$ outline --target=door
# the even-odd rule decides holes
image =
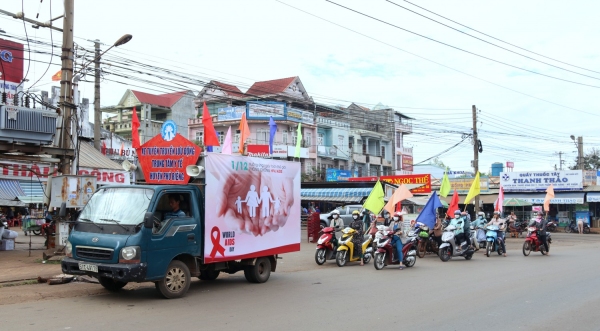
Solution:
[[[153,210],[156,220],[160,220],[160,225],[154,227],[149,241],[147,254],[148,268],[147,278],[149,279],[161,277],[172,259],[176,256],[183,253],[189,254],[193,256],[199,256],[201,239],[200,234],[200,218],[193,194],[189,191],[173,191],[162,191]]]

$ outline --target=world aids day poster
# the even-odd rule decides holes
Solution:
[[[206,181],[205,196],[205,243],[204,258],[206,263],[235,259],[250,258],[296,251],[300,250],[300,163],[258,158],[208,153],[205,159],[205,177]]]

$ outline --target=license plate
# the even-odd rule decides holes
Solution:
[[[79,269],[82,271],[88,271],[98,273],[98,267],[97,265],[89,264],[79,263]]]

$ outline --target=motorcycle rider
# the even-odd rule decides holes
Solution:
[[[331,240],[332,243],[334,247],[334,249],[337,248],[338,244],[337,233],[341,231],[343,227],[344,226],[343,221],[340,217],[340,212],[336,209],[332,211],[330,216],[327,218],[331,220],[329,226],[334,228],[335,229],[335,233]],[[352,218],[356,219],[355,217],[354,213]],[[358,213],[358,210],[354,212]],[[357,215],[356,215],[357,218],[359,216]]]
[[[454,231],[455,236],[455,240],[458,244],[457,247],[457,252],[460,252],[462,249],[462,247],[464,244],[466,249],[466,244],[464,230],[464,220],[461,216],[461,211],[457,209],[454,213],[454,219],[450,222],[449,226],[455,226],[456,229]]]
[[[394,234],[392,238],[392,245],[396,250],[396,254],[395,258],[393,262],[399,261],[399,269],[403,269],[404,267],[402,263],[403,259],[403,252],[402,254],[403,244],[401,238],[399,237],[403,235],[402,227],[403,229],[403,218],[401,212],[396,212],[394,215],[390,230],[394,231]]]
[[[385,226],[390,227],[392,223],[392,218],[390,214],[386,209],[383,213],[383,219],[384,217],[383,224]]]
[[[501,248],[503,251],[503,256],[506,257],[507,255],[504,241],[505,239],[504,232],[506,228],[505,220],[500,218],[500,214],[499,211],[494,211],[494,213],[493,217],[487,225],[487,226],[494,225],[498,226],[499,228],[498,234],[498,238],[501,239]]]
[[[357,232],[353,235],[352,242],[354,246],[354,254],[360,256],[360,265],[363,266],[364,264],[363,259],[362,244],[364,239],[363,230],[363,221],[358,217],[354,218],[353,214],[353,220],[349,226]]]
[[[542,212],[538,212],[535,220],[532,220],[529,225],[530,226],[536,226],[539,232],[538,238],[542,243],[543,244],[546,251],[546,255],[549,255],[549,247],[547,241],[547,233],[546,233],[548,222],[547,220],[543,218],[543,214]]]
[[[478,244],[486,239],[485,236],[485,232],[483,229],[486,225],[487,221],[485,218],[485,213],[483,212],[479,212],[477,217],[473,223],[472,224],[476,230],[477,231],[476,240]],[[479,250],[479,247],[476,247],[476,250]],[[482,234],[484,235],[480,235],[480,232],[484,233]]]
[[[470,229],[471,223],[471,218],[469,214],[464,211],[461,214],[461,216],[464,220],[464,230],[465,240],[467,241],[468,245],[468,247],[471,243],[470,237],[471,235]]]

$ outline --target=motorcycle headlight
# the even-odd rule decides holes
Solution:
[[[140,256],[141,250],[139,246],[129,246],[121,249],[121,251],[119,261],[121,263],[139,263],[140,261]]]
[[[67,239],[65,247],[65,255],[68,257],[72,257],[72,245]]]

